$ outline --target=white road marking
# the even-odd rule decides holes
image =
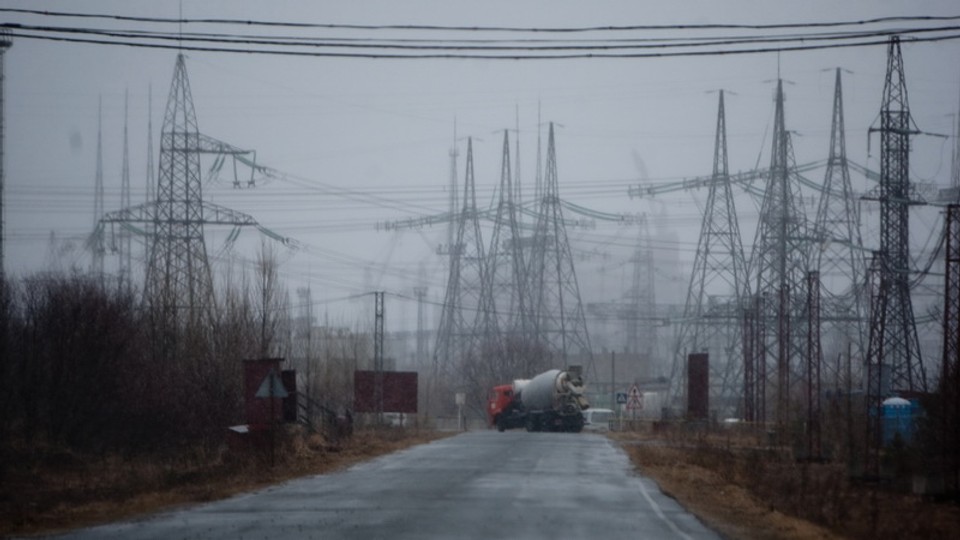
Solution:
[[[659,518],[665,522],[678,536],[686,540],[692,540],[692,537],[691,537],[679,529],[673,521],[666,517],[658,504],[652,498],[646,488],[642,479],[638,479],[641,491],[644,497],[653,509]]]

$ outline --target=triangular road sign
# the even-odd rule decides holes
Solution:
[[[274,369],[271,369],[260,385],[255,395],[257,398],[287,398],[288,394],[283,384],[281,379],[276,373]]]

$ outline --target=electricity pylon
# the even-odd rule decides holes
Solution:
[[[586,361],[586,372],[589,378],[595,376],[591,348],[577,278],[564,222],[558,183],[554,130],[552,122],[549,129],[546,164],[538,217],[533,240],[533,249],[528,270],[531,282],[530,286],[533,294],[534,330],[538,340],[561,361],[566,365],[570,354],[581,355]]]
[[[785,124],[783,82],[778,78],[775,101],[775,113],[771,159],[751,261],[752,274],[756,280],[755,294],[767,294],[764,302],[765,312],[760,314],[766,333],[764,347],[776,378],[776,419],[781,428],[789,421],[788,414],[793,371],[799,369],[804,355],[804,339],[800,326],[803,321],[805,280],[809,240],[806,236],[806,225],[800,202],[799,180],[796,172],[791,138]]]
[[[519,342],[529,338],[532,323],[529,310],[529,290],[524,286],[527,280],[522,239],[519,228],[517,205],[514,198],[516,194],[512,184],[508,133],[505,129],[504,134],[500,186],[493,231],[487,256],[487,276],[490,280],[486,288],[491,291],[494,317],[501,339],[507,342]]]
[[[910,294],[909,205],[917,203],[911,199],[909,176],[910,135],[919,134],[910,114],[899,36],[892,36],[888,44],[887,69],[880,114],[880,126],[869,131],[880,131],[881,147],[881,162],[880,181],[876,191],[869,195],[880,202],[880,250],[874,254],[872,283],[876,284],[871,300],[869,335],[866,360],[867,366],[867,414],[868,418],[866,468],[867,474],[879,475],[881,439],[880,409],[885,398],[895,391],[926,391],[926,380]]]
[[[910,114],[899,36],[892,36],[888,46],[887,70],[880,113],[880,128],[871,128],[871,131],[880,131],[881,145],[881,162],[880,181],[876,197],[880,204],[880,238],[878,287],[875,302],[878,308],[871,311],[869,343],[867,353],[869,376],[868,398],[872,401],[883,399],[890,392],[899,390],[926,391],[927,385],[910,294],[909,206],[918,202],[911,199],[909,169],[910,137],[919,133]]]
[[[849,351],[846,361],[852,366],[859,363],[852,360],[862,358],[864,353],[863,322],[866,311],[864,288],[865,262],[859,225],[859,213],[851,183],[846,153],[841,75],[841,69],[837,67],[833,106],[829,155],[813,233],[818,248],[811,251],[810,267],[819,271],[822,300],[821,310],[822,332],[834,348],[828,351],[828,358],[836,357],[839,351]],[[838,384],[839,374],[844,372],[839,365],[834,365],[831,380]]]
[[[95,234],[102,234],[106,225],[117,225],[128,228],[136,224],[145,224],[150,235],[148,261],[145,283],[145,299],[151,312],[154,328],[160,341],[161,357],[168,358],[176,352],[174,341],[178,330],[189,329],[196,331],[208,330],[213,321],[214,297],[211,273],[204,240],[204,225],[252,226],[263,230],[253,217],[203,200],[200,164],[200,155],[206,153],[219,154],[223,152],[219,142],[203,136],[199,132],[183,55],[177,57],[162,128],[159,168],[155,200],[106,214],[99,222]]]
[[[213,303],[213,285],[204,239],[204,218],[197,120],[183,55],[178,54],[162,127],[156,209],[153,223],[155,236],[149,260],[146,279],[147,298],[155,317],[160,317],[162,328],[173,328],[179,320],[191,325],[209,322]]]
[[[434,354],[434,369],[436,376],[446,380],[465,362],[469,361],[476,352],[474,348],[476,344],[474,328],[480,307],[483,284],[485,280],[484,251],[477,212],[471,138],[468,142],[462,207],[458,215],[455,240],[448,248],[452,250],[446,290]]]
[[[708,352],[714,379],[721,381],[716,397],[731,398],[739,389],[735,381],[741,360],[742,341],[739,304],[747,292],[747,280],[746,265],[729,172],[724,97],[722,89],[719,96],[712,178],[703,215],[701,230],[676,347],[671,385],[673,395],[683,394],[686,387],[686,360],[688,354]]]

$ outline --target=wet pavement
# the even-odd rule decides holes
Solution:
[[[467,433],[402,451],[332,474],[303,478],[229,499],[146,516],[140,519],[75,531],[62,538],[181,539],[388,539],[474,538],[478,539],[657,538],[711,539],[719,537],[659,490],[653,482],[634,473],[627,455],[604,436],[592,434],[506,432],[484,431]]]

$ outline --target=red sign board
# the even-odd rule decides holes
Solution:
[[[245,372],[245,411],[247,424],[258,427],[269,425],[282,419],[282,407],[283,399],[279,392],[275,392],[272,398],[268,392],[266,398],[257,396],[267,380],[269,389],[269,383],[279,379],[280,367],[283,358],[268,358],[266,359],[246,360],[244,364]]]
[[[382,373],[383,397],[383,405],[382,412],[411,413],[417,413],[418,381],[418,374],[414,372],[400,372],[386,371]],[[362,413],[378,412],[376,389],[376,371],[359,371],[354,372],[354,411]]]

